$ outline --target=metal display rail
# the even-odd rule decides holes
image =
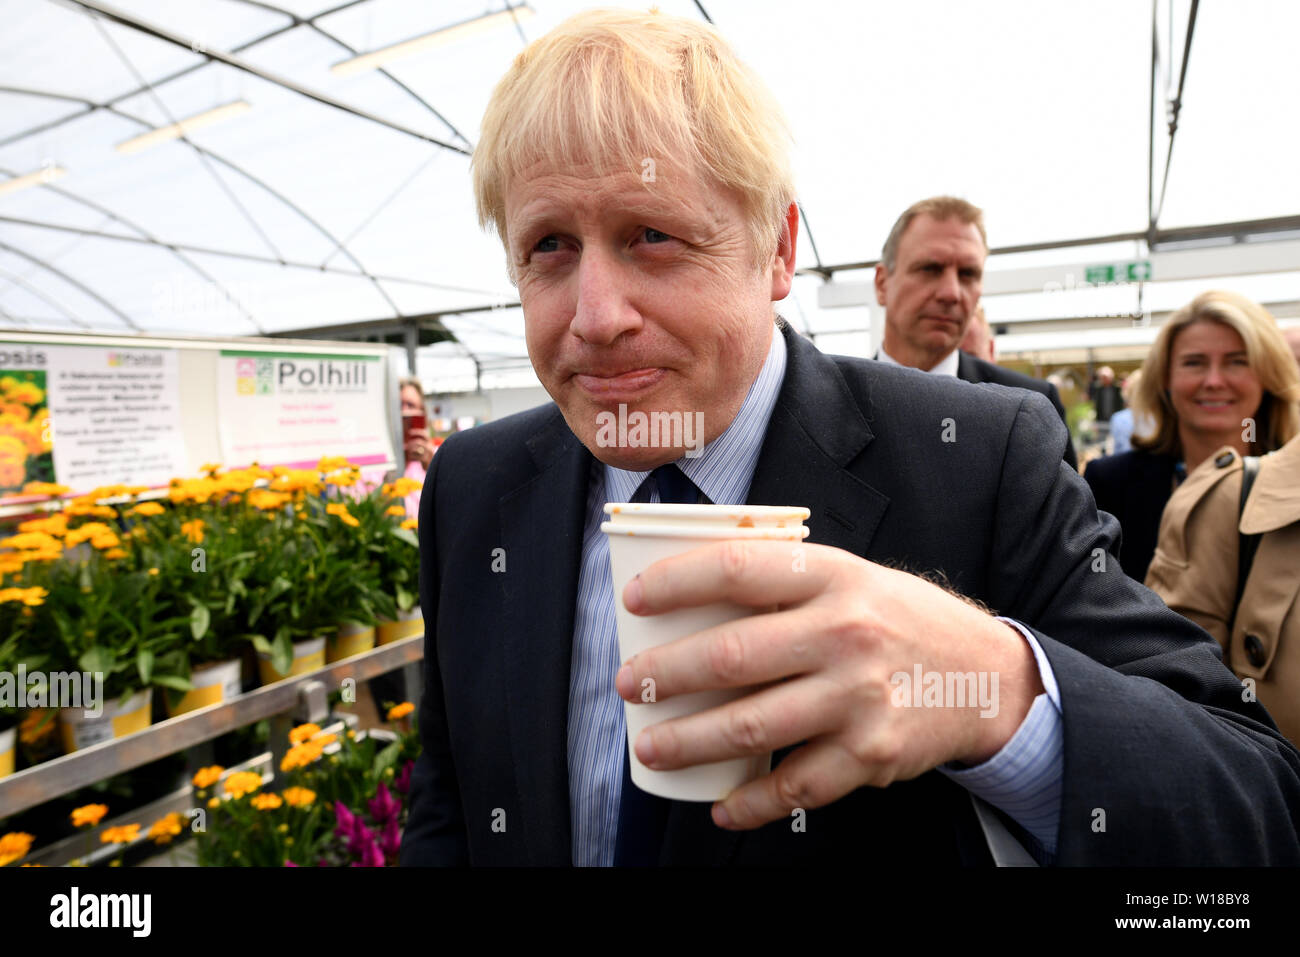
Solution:
[[[271,738],[276,768],[287,745],[287,731],[292,719],[320,721],[328,714],[326,695],[350,679],[358,683],[402,667],[407,669],[408,698],[418,707],[422,681],[418,662],[423,659],[424,638],[422,634],[401,639],[304,674],[282,679],[229,700],[171,718],[124,737],[114,739],[39,764],[0,779],[0,820],[114,775],[195,746],[262,719],[273,718]]]

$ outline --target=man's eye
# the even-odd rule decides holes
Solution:
[[[533,251],[543,253],[554,252],[558,250],[558,238],[552,235],[548,235],[539,240],[533,247]]]
[[[644,235],[646,240],[651,243],[660,243],[670,241],[672,237],[661,231],[647,227],[644,231]]]

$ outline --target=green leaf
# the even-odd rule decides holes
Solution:
[[[96,673],[110,674],[117,670],[117,660],[111,651],[105,647],[96,645],[92,647],[80,656],[78,662],[81,670]]]
[[[272,649],[271,643],[261,634],[253,634],[248,637],[257,652],[265,654],[272,654]]]
[[[418,595],[399,585],[395,588],[397,605],[402,612],[408,612],[416,603],[418,599]]]
[[[419,540],[417,534],[412,530],[395,527],[390,530],[392,535],[418,549],[419,547]]]
[[[294,657],[293,652],[292,641],[287,627],[282,625],[277,631],[275,638],[271,646],[271,660],[273,668],[281,675],[287,675],[291,669]]]
[[[210,625],[210,612],[207,606],[201,603],[195,603],[189,618],[190,629],[194,640],[200,640],[206,633]]]
[[[376,780],[382,780],[385,768],[394,766],[401,752],[401,741],[394,741],[381,751],[374,760],[373,769]]]
[[[153,674],[151,683],[156,686],[160,686],[184,692],[194,690],[194,685],[189,681],[184,678],[177,675],[161,674]]]
[[[143,685],[150,685],[155,660],[155,656],[153,651],[147,649],[143,649],[138,652],[136,662],[141,681]]]

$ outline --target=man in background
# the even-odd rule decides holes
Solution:
[[[960,345],[962,351],[974,357],[989,363],[996,363],[994,337],[987,321],[982,304],[976,307],[974,314]]]
[[[979,303],[988,248],[981,209],[958,197],[938,196],[915,202],[897,219],[885,243],[875,276],[877,302],[885,308],[885,332],[878,360],[933,373],[954,376],[975,383],[986,382],[1035,391],[1047,396],[1064,423],[1067,414],[1054,386],[963,353],[959,348]],[[1068,465],[1078,469],[1073,442],[1068,442],[1063,456]]]

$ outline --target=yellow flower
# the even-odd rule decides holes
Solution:
[[[200,544],[204,539],[204,532],[205,524],[202,519],[196,519],[182,523],[181,528],[182,533],[191,541],[196,544]]]
[[[101,522],[90,522],[68,531],[65,540],[65,545],[70,548],[81,543],[101,536],[114,534],[113,529]]]
[[[353,516],[352,516],[345,505],[341,503],[328,504],[326,508],[327,513],[338,517],[347,525],[351,527],[358,527],[361,523]]]
[[[68,525],[68,516],[62,512],[57,512],[44,519],[34,519],[18,524],[19,531],[25,533],[42,533],[52,536],[61,537],[66,534]]]
[[[99,550],[113,549],[119,547],[121,542],[118,536],[112,532],[107,533],[95,536],[90,540],[93,547]]]
[[[24,832],[10,832],[0,837],[0,868],[23,857],[29,852],[34,836]]]
[[[259,810],[273,810],[282,806],[283,802],[281,798],[274,794],[266,793],[257,795],[249,801],[253,807]]]
[[[255,772],[247,771],[233,773],[225,779],[224,786],[225,792],[232,798],[237,800],[243,796],[256,790],[262,786],[262,780],[261,775]]]
[[[95,826],[109,812],[106,804],[91,804],[73,810],[71,814],[72,822],[75,827],[88,826]]]
[[[292,807],[307,806],[313,803],[316,798],[316,793],[308,788],[294,786],[286,789],[283,793],[284,801]]]
[[[63,510],[68,516],[91,516],[99,518],[116,518],[118,514],[116,510],[110,507],[85,503],[72,503]]]
[[[32,607],[41,605],[48,593],[44,588],[37,586],[29,588],[21,588],[15,587],[0,589],[0,604],[12,601],[19,602]]]
[[[207,473],[211,475],[220,470],[221,465],[217,463],[206,463],[200,466],[199,471]]]
[[[221,801],[218,797],[214,796],[208,801],[207,806],[210,809],[215,809],[219,807],[221,803]]]
[[[22,490],[22,494],[27,495],[39,495],[51,497],[56,497],[71,491],[70,487],[59,484],[32,481],[23,486]]]
[[[156,516],[164,514],[166,510],[163,506],[156,502],[152,501],[140,503],[126,513],[129,514],[137,514],[148,517]]]
[[[384,496],[394,498],[404,498],[411,493],[422,488],[422,482],[411,478],[402,477],[391,483],[383,485],[381,491]]]
[[[320,732],[320,727],[313,723],[308,723],[296,727],[292,729],[289,735],[290,744],[296,745],[301,743],[310,739]]]
[[[246,497],[247,504],[260,510],[271,511],[281,508],[289,501],[290,497],[287,493],[273,491],[269,489],[256,488],[250,490]]]
[[[150,828],[146,837],[158,844],[168,843],[182,832],[184,819],[179,812],[172,812],[154,823]]]
[[[127,553],[123,550],[119,548],[112,548],[103,553],[105,558],[113,560],[121,559],[126,557]]]
[[[41,531],[26,531],[0,540],[0,547],[15,549],[40,549],[53,548],[62,549],[64,544],[52,535]]]
[[[325,473],[347,468],[351,467],[351,463],[344,457],[340,456],[322,457],[317,466],[317,471]]]
[[[137,839],[141,825],[137,823],[107,828],[101,835],[101,843],[125,844],[130,843]]]
[[[414,530],[418,530],[418,520],[414,518],[410,518],[400,523],[400,527],[404,529]]]
[[[388,710],[386,721],[394,721],[405,717],[415,710],[414,704],[410,702],[401,702]]]
[[[325,735],[321,735],[313,739],[311,743],[322,749],[327,746],[336,742],[338,738],[336,734],[327,734]]]
[[[22,382],[9,389],[7,398],[11,401],[23,403],[29,405],[37,405],[45,400],[45,391],[31,382]]]
[[[323,748],[318,738],[297,744],[290,748],[282,760],[281,765],[282,772],[287,772],[299,767],[304,767],[320,758]]]
[[[156,576],[160,574],[160,570],[155,567],[151,567],[153,568],[148,569],[148,574],[152,576]]]
[[[224,767],[214,765],[201,768],[192,778],[192,784],[197,788],[203,789],[215,784],[220,778],[221,775],[224,771]]]
[[[385,514],[387,515],[400,517],[405,516],[405,508],[401,505],[394,505],[385,510]]]
[[[360,474],[358,470],[354,469],[344,469],[332,473],[326,477],[326,483],[340,487],[350,487],[356,485],[360,479]]]

